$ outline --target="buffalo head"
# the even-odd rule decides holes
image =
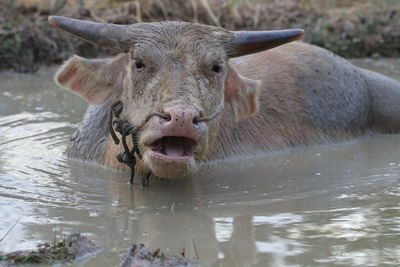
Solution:
[[[257,112],[258,102],[259,82],[242,76],[229,65],[228,59],[266,50],[300,38],[303,34],[303,30],[257,31],[235,32],[212,26],[182,22],[139,23],[131,25],[122,25],[106,24],[53,16],[48,19],[51,24],[90,42],[117,49],[123,53],[113,58],[102,60],[90,60],[75,56],[68,60],[56,75],[56,80],[60,85],[78,93],[93,104],[101,104],[109,98],[122,101],[124,108],[121,114],[121,118],[137,125],[144,121],[147,115],[153,112],[161,113],[166,115],[152,117],[140,131],[138,145],[143,157],[141,166],[150,170],[159,177],[174,178],[183,176],[195,168],[197,162],[204,160],[217,134],[220,116],[208,121],[200,120],[223,108],[224,103],[230,103],[237,119],[249,117]]]

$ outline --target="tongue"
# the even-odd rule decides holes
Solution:
[[[182,140],[179,140],[179,138],[169,137],[171,138],[168,138],[164,148],[165,154],[169,156],[176,157],[180,157],[184,156],[184,145],[182,144]]]

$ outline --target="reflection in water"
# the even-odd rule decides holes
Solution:
[[[107,246],[107,252],[85,262],[84,266],[112,266],[121,261],[121,257],[134,242],[143,242],[152,249],[161,248],[165,253],[184,254],[192,258],[198,257],[205,266],[279,266],[302,265],[325,266],[344,265],[363,266],[400,265],[400,236],[400,135],[385,135],[364,138],[343,144],[294,149],[277,153],[214,163],[201,167],[199,175],[190,179],[174,181],[153,180],[149,188],[128,184],[128,174],[112,172],[94,165],[68,160],[62,154],[70,136],[83,114],[86,104],[75,96],[55,87],[50,80],[52,69],[33,75],[0,74],[0,83],[0,238],[21,217],[19,224],[0,244],[0,252],[33,247],[40,241],[51,241],[56,237],[75,232],[86,234],[98,244]]]

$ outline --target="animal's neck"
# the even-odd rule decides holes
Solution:
[[[81,123],[71,139],[71,143],[66,152],[69,157],[82,159],[85,160],[101,162],[103,157],[105,147],[108,135],[108,126],[109,112],[113,98],[112,96],[102,104],[92,105],[89,106]]]

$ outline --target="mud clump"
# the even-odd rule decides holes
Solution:
[[[49,243],[39,244],[37,249],[35,250],[18,251],[10,253],[4,255],[0,255],[0,266],[12,266],[20,264],[39,263],[51,264],[68,262],[76,259],[80,259],[86,257],[93,256],[105,250],[103,247],[98,247],[92,242],[79,234],[73,234],[60,241],[52,244]],[[6,265],[1,265],[3,263]]]
[[[170,20],[179,20],[202,23],[219,26],[232,30],[249,30],[295,28],[302,28],[306,30],[304,41],[324,47],[342,56],[349,57],[364,57],[375,56],[396,57],[400,56],[400,2],[396,0],[333,0],[329,1],[311,0],[164,0],[139,0],[135,1],[121,0],[59,0],[55,1],[49,0],[34,1],[30,0],[0,0],[0,69],[10,69],[20,72],[33,72],[42,64],[58,64],[75,53],[84,57],[114,56],[119,51],[114,51],[90,44],[53,28],[48,25],[47,20],[48,15],[58,15],[101,22],[124,24]]]
[[[184,258],[184,257],[165,255],[158,250],[152,253],[146,248],[144,244],[134,244],[130,249],[128,253],[125,257],[125,259],[121,266],[122,267],[183,267],[200,267],[200,265],[197,261]]]

